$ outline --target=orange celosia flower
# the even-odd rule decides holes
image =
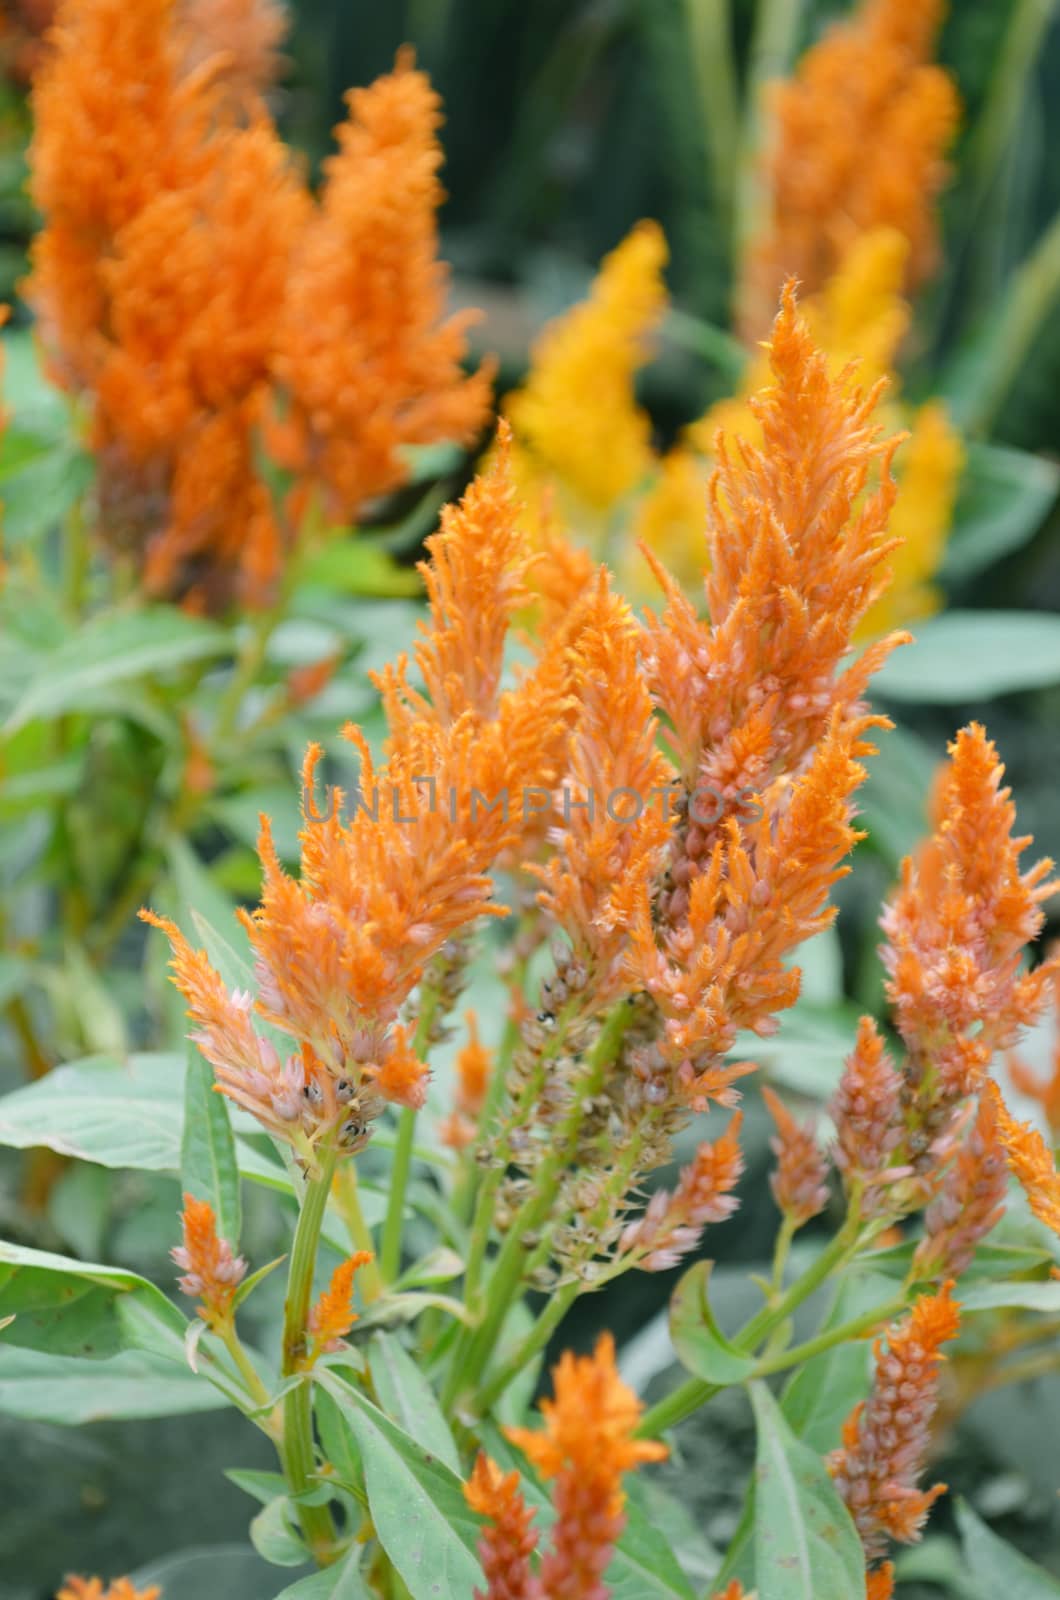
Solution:
[[[366,501],[404,483],[408,470],[400,448],[448,438],[470,443],[486,418],[490,394],[490,368],[467,378],[461,373],[468,314],[443,319],[446,275],[437,257],[436,211],[444,195],[436,173],[443,157],[436,137],[440,105],[424,74],[413,70],[411,54],[403,51],[393,73],[348,94],[349,120],[336,131],[341,150],[328,161],[320,211],[303,233],[290,273],[285,315],[273,367],[287,408],[271,434],[276,458],[298,476],[302,506],[311,490],[321,495],[326,516],[340,523],[356,519]]]
[[[516,848],[524,832],[521,799],[525,787],[553,784],[557,721],[563,734],[564,679],[541,668],[496,699],[493,716],[469,708],[452,717],[451,682],[444,674],[445,704],[403,705],[400,675],[391,675],[388,701],[397,725],[379,770],[358,729],[346,730],[361,755],[360,786],[347,820],[338,790],[328,816],[319,814],[312,797],[321,750],[313,745],[306,756],[300,881],[285,874],[264,818],[259,850],[264,870],[262,901],[253,914],[241,913],[256,955],[257,998],[227,991],[203,952],[194,952],[175,927],[150,916],[172,939],[174,972],[196,1026],[195,1040],[215,1070],[219,1088],[308,1158],[320,1140],[334,1137],[345,1154],[361,1148],[385,1100],[418,1108],[425,1099],[427,1068],[413,1052],[400,1016],[433,956],[480,916],[498,913],[489,872],[498,857]],[[473,517],[454,515],[447,521],[432,554],[452,557],[451,572],[473,570],[451,545],[476,539],[481,529]],[[439,581],[432,591],[432,628],[423,651],[441,660],[456,590]],[[252,1011],[295,1042],[286,1063],[252,1023]],[[485,685],[462,679],[470,703],[488,705]],[[480,504],[481,484],[464,504]],[[475,593],[462,598],[473,612]]]
[[[480,1541],[479,1554],[487,1584],[486,1591],[475,1590],[475,1600],[543,1600],[541,1588],[531,1566],[531,1558],[537,1546],[537,1530],[532,1527],[533,1512],[527,1508],[519,1484],[519,1474],[514,1471],[506,1474],[483,1452],[479,1452],[469,1481],[464,1486],[464,1495],[471,1509],[488,1519]]]
[[[170,1251],[172,1258],[185,1274],[178,1280],[179,1286],[187,1296],[200,1298],[199,1315],[211,1328],[228,1319],[233,1297],[246,1272],[246,1261],[241,1257],[235,1256],[229,1243],[218,1235],[215,1215],[210,1204],[185,1193],[182,1221],[183,1243]]]
[[[56,1600],[159,1600],[163,1592],[160,1587],[152,1586],[146,1589],[137,1589],[127,1577],[115,1579],[105,1588],[99,1577],[86,1578],[76,1575],[68,1575],[56,1596]]]
[[[995,1104],[999,1137],[1006,1152],[1009,1166],[1025,1191],[1032,1211],[1045,1225],[1060,1236],[1060,1179],[1055,1160],[1038,1130],[1014,1118],[1005,1106],[997,1085],[990,1079],[985,1086],[985,1096]]]
[[[732,1579],[724,1591],[719,1591],[714,1595],[714,1600],[756,1600],[755,1594],[745,1591],[739,1579]]]
[[[545,866],[534,869],[544,883],[539,902],[570,939],[576,961],[584,967],[593,1009],[604,1010],[631,984],[624,960],[627,945],[626,908],[646,894],[658,871],[671,830],[668,797],[672,769],[657,748],[657,728],[640,663],[641,630],[626,602],[610,590],[606,569],[601,568],[593,595],[580,617],[580,631],[571,653],[577,710],[562,798],[562,820],[554,818],[555,851]]]
[[[957,1278],[971,1264],[978,1242],[988,1234],[1004,1212],[1007,1177],[1005,1157],[1001,1142],[996,1100],[985,1092],[980,1095],[976,1119],[955,1160],[946,1171],[925,1216],[925,1235],[914,1256],[914,1271],[919,1279]]]
[[[948,1281],[937,1295],[919,1297],[909,1315],[875,1345],[876,1372],[870,1400],[856,1408],[844,1427],[842,1448],[833,1453],[828,1464],[839,1491],[848,1506],[870,1561],[884,1552],[888,1537],[907,1544],[917,1540],[930,1507],[947,1486],[939,1484],[927,1492],[915,1488],[928,1449],[930,1424],[938,1401],[940,1345],[956,1336],[960,1326],[959,1305],[951,1299],[952,1281]]]
[[[882,225],[893,227],[909,241],[908,283],[916,285],[932,272],[938,255],[934,201],[948,176],[943,156],[956,130],[960,104],[951,78],[928,60],[942,12],[941,0],[910,6],[903,0],[863,0],[852,20],[834,26],[802,59],[793,79],[773,89],[775,133],[766,156],[766,215],[763,235],[753,244],[742,296],[741,323],[747,338],[757,337],[767,322],[777,290],[787,275],[796,274],[809,292],[818,289],[833,272],[859,234]]]
[[[284,64],[280,49],[289,25],[285,8],[278,0],[180,0],[188,71],[209,62],[224,89],[226,102],[236,114],[252,113],[280,75]]]
[[[908,1175],[910,1168],[890,1166],[891,1156],[902,1140],[904,1131],[901,1104],[902,1082],[873,1020],[865,1015],[860,1020],[855,1049],[847,1059],[844,1072],[829,1111],[836,1129],[835,1162],[848,1188],[854,1183],[868,1191],[868,1197],[862,1197],[862,1215],[871,1216],[883,1204],[879,1185]]]
[[[701,1142],[693,1161],[681,1171],[679,1182],[672,1194],[665,1190],[656,1190],[643,1216],[628,1225],[621,1238],[620,1252],[636,1254],[635,1265],[646,1271],[666,1271],[699,1245],[706,1225],[727,1219],[737,1208],[738,1202],[732,1193],[745,1167],[739,1141],[742,1113],[737,1111],[724,1134],[715,1143]]]
[[[336,1349],[358,1319],[358,1315],[353,1309],[352,1301],[354,1278],[357,1271],[373,1259],[371,1251],[357,1251],[333,1271],[328,1290],[323,1290],[310,1310],[307,1325],[312,1340],[311,1359],[317,1354]]]
[[[794,1227],[800,1227],[825,1208],[828,1200],[827,1174],[828,1168],[827,1158],[818,1145],[812,1123],[800,1126],[772,1089],[764,1084],[762,1095],[778,1132],[769,1142],[777,1159],[777,1167],[770,1180],[771,1189],[778,1206]]]
[[[886,1562],[866,1575],[866,1600],[891,1600],[894,1592],[894,1568],[892,1562]]]
[[[482,1045],[478,1035],[477,1020],[473,1011],[467,1010],[468,1041],[458,1053],[455,1065],[457,1084],[454,1110],[442,1125],[440,1133],[441,1142],[452,1149],[461,1150],[474,1141],[477,1120],[484,1104],[492,1070],[492,1053]]]
[[[1013,1086],[1023,1094],[1036,1101],[1041,1107],[1054,1143],[1060,1142],[1060,964],[1054,969],[1052,979],[1053,1003],[1058,1023],[1056,1036],[1053,1047],[1052,1072],[1043,1082],[1017,1054],[1010,1054],[1007,1059],[1007,1068]],[[1051,953],[1054,957],[1060,950],[1054,949]]]
[[[888,943],[880,950],[888,975],[887,991],[909,1058],[904,1070],[907,1097],[923,1130],[922,1150],[947,1123],[955,1105],[980,1089],[994,1052],[1011,1047],[1020,1028],[1034,1022],[1045,1000],[1057,964],[1047,962],[1033,971],[1021,972],[1020,962],[1026,945],[1036,937],[1044,919],[1039,904],[1058,887],[1046,881],[1053,863],[1044,859],[1021,873],[1018,861],[1031,840],[1013,837],[1015,810],[1008,789],[1000,787],[1004,769],[982,727],[974,724],[958,733],[933,798],[934,835],[903,865],[900,886],[880,918]]]
[[[552,1600],[582,1600],[595,1593],[624,1526],[622,1476],[642,1462],[663,1460],[668,1452],[661,1443],[637,1440],[633,1436],[641,1410],[639,1399],[618,1375],[612,1336],[603,1334],[592,1356],[577,1357],[565,1352],[553,1373],[554,1398],[540,1404],[546,1425],[542,1431],[511,1427],[505,1432],[546,1479],[555,1479],[553,1497],[556,1513],[550,1548],[542,1559],[540,1574],[542,1591]]]

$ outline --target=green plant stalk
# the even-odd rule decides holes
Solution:
[[[738,98],[734,65],[729,0],[683,0],[711,176],[711,185],[720,224],[727,236],[731,230],[734,187],[732,153],[736,147],[739,117]]]
[[[597,1093],[608,1065],[614,1058],[630,1021],[630,1007],[619,1001],[605,1022],[581,1082],[576,1085],[571,1109],[560,1128],[551,1150],[535,1173],[532,1192],[511,1223],[488,1283],[486,1313],[464,1352],[459,1346],[453,1359],[446,1391],[450,1403],[462,1385],[469,1387],[476,1383],[490,1356],[526,1271],[528,1254],[524,1239],[545,1223],[554,1204],[553,1184],[569,1161],[583,1120],[585,1099]]]
[[[966,429],[972,435],[982,437],[988,433],[1022,366],[1039,327],[1052,310],[1060,294],[1060,216],[1059,212],[1015,275],[999,317],[995,321],[988,358],[963,417]]]
[[[403,1224],[406,1196],[411,1167],[417,1112],[406,1106],[400,1115],[391,1173],[390,1187],[380,1246],[379,1270],[384,1283],[392,1283],[399,1271]],[[431,986],[423,996],[412,1047],[415,1054],[422,1057],[441,999],[440,990]]]
[[[761,1377],[784,1371],[805,1362],[837,1345],[863,1336],[900,1315],[906,1308],[906,1297],[896,1297],[890,1301],[830,1330],[825,1330],[811,1339],[765,1359],[758,1364],[753,1376]]]
[[[319,1170],[307,1180],[292,1248],[284,1311],[282,1371],[285,1379],[300,1373],[306,1352],[306,1332],[320,1234],[337,1158],[333,1138],[329,1138],[319,1152]],[[294,1498],[311,1488],[315,1467],[313,1432],[311,1376],[307,1373],[284,1397],[283,1468],[290,1493]],[[336,1555],[336,1532],[329,1507],[296,1504],[302,1534],[319,1565],[328,1565]]]
[[[749,1354],[832,1274],[856,1254],[861,1242],[860,1198],[853,1194],[847,1220],[828,1245],[810,1266],[779,1298],[762,1308],[745,1326],[733,1341],[735,1348]],[[644,1414],[637,1429],[638,1437],[655,1436],[683,1420],[725,1387],[691,1376]]]
[[[971,189],[969,215],[973,222],[998,171],[1015,129],[1027,91],[1027,80],[1038,58],[1041,42],[1050,22],[1054,8],[1053,0],[1018,0],[1013,8],[977,124],[969,139],[965,157],[965,169]]]
[[[338,1168],[333,1187],[334,1198],[341,1213],[355,1250],[368,1252],[373,1258],[359,1270],[358,1283],[362,1297],[366,1303],[372,1303],[379,1298],[383,1290],[383,1283],[376,1258],[373,1238],[362,1211],[355,1160],[347,1159]]]

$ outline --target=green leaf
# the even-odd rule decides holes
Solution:
[[[1027,542],[1042,524],[1060,489],[1060,468],[1053,462],[1029,453],[992,444],[973,442],[966,445],[966,462],[940,576],[945,583],[960,581],[975,575],[1006,554]]]
[[[855,1339],[818,1354],[798,1368],[784,1388],[781,1407],[785,1419],[803,1443],[822,1454],[839,1446],[842,1426],[857,1403],[866,1397],[870,1384],[869,1342]],[[838,1326],[887,1299],[889,1280],[870,1273],[845,1280],[820,1331],[824,1332]]]
[[[1052,1259],[1047,1250],[1028,1246],[994,1243],[988,1241],[977,1246],[975,1257],[961,1278],[960,1297],[963,1305],[966,1288],[971,1282],[984,1279],[990,1282],[1002,1277],[1034,1271],[1050,1264]],[[905,1281],[918,1242],[914,1237],[897,1245],[878,1250],[864,1257],[862,1265],[899,1282]]]
[[[180,1345],[187,1325],[181,1313],[154,1284],[132,1272],[100,1264],[88,1263],[0,1240],[0,1292],[5,1313],[14,1313],[15,1320],[4,1333],[8,1343],[62,1355],[106,1357],[138,1341],[130,1338],[119,1315],[119,1303],[125,1296],[148,1310],[156,1323],[168,1328]]]
[[[285,1493],[285,1480],[282,1473],[251,1469],[226,1469],[225,1476],[234,1484],[263,1505],[267,1505],[278,1496]]]
[[[714,1263],[710,1261],[696,1262],[681,1278],[671,1300],[670,1329],[673,1345],[682,1364],[696,1376],[712,1384],[727,1385],[743,1382],[755,1368],[755,1359],[737,1349],[722,1332],[715,1321],[708,1297],[708,1283]]]
[[[372,1520],[382,1545],[415,1600],[466,1600],[483,1577],[475,1553],[478,1540],[478,1523],[465,1502],[460,1479],[440,1459],[407,1434],[361,1394],[325,1369],[319,1372],[318,1381],[334,1399],[351,1424],[363,1462]]]
[[[368,1346],[369,1369],[376,1398],[387,1415],[459,1475],[461,1467],[458,1451],[434,1393],[419,1367],[395,1336],[380,1332],[373,1335]]]
[[[971,702],[1007,693],[1060,683],[1060,617],[1043,612],[950,610],[917,626],[915,642],[894,653],[873,681],[874,691],[886,699],[910,703],[949,704]]]
[[[630,1504],[636,1508],[636,1513],[664,1543],[669,1559],[677,1568],[681,1584],[687,1580],[700,1587],[713,1581],[720,1570],[721,1556],[704,1535],[697,1519],[689,1509],[651,1477],[633,1475],[626,1482]]]
[[[982,1282],[961,1290],[960,1297],[962,1313],[999,1309],[1016,1308],[1037,1311],[1054,1315],[1060,1314],[1060,1280],[1045,1281],[997,1282]]]
[[[302,579],[304,585],[320,587],[331,593],[360,595],[413,596],[422,593],[422,579],[414,568],[400,566],[380,542],[363,538],[330,540],[313,559]],[[445,496],[429,496],[431,516],[419,519],[423,533],[429,533]],[[402,524],[398,537],[405,531]]]
[[[133,1055],[125,1062],[101,1054],[62,1067],[0,1099],[0,1143],[17,1148],[41,1146],[103,1166],[179,1172],[184,1063],[174,1055]]]
[[[140,1350],[126,1350],[103,1360],[53,1355],[0,1342],[0,1413],[28,1420],[71,1426],[109,1419],[154,1418],[219,1409],[230,1403],[209,1382],[184,1368]]]
[[[221,1597],[225,1600],[263,1600],[263,1596],[272,1596],[277,1578],[250,1547],[243,1543],[185,1547],[150,1562],[129,1575],[137,1590],[158,1587],[166,1600],[209,1600],[213,1597]]]
[[[12,430],[13,435],[0,458],[0,498],[4,511],[3,523],[5,542],[10,546],[34,543],[60,524],[90,485],[94,470],[93,458],[66,440],[54,444],[33,435]]]
[[[1057,1600],[1060,1595],[1060,1583],[1046,1572],[1033,1564],[990,1530],[978,1517],[964,1500],[958,1499],[956,1506],[957,1523],[963,1539],[964,1552],[976,1584],[984,1600],[996,1600],[999,1595],[1007,1600]]]
[[[360,1572],[362,1549],[355,1544],[344,1559],[336,1565],[301,1579],[283,1590],[276,1600],[372,1600],[372,1596]]]
[[[240,1180],[235,1144],[225,1097],[215,1091],[213,1070],[193,1045],[189,1045],[185,1082],[184,1123],[181,1156],[181,1176],[183,1188],[197,1199],[208,1201],[213,1209],[220,1233],[234,1249],[238,1246],[241,1231]]]
[[[154,606],[140,610],[98,614],[42,659],[31,683],[14,710],[6,731],[12,732],[34,718],[64,714],[84,706],[100,690],[114,684],[150,675],[163,674],[189,663],[230,652],[231,634],[223,627],[198,620],[172,607]]]
[[[249,1532],[252,1545],[264,1559],[275,1565],[290,1567],[305,1565],[310,1558],[306,1547],[296,1532],[297,1521],[294,1507],[286,1495],[280,1495],[269,1501],[251,1522]]]
[[[756,1420],[758,1439],[755,1472],[755,1587],[761,1600],[865,1600],[865,1559],[858,1534],[820,1456],[796,1438],[765,1384],[757,1381],[749,1385]]]

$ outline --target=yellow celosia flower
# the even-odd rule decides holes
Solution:
[[[604,261],[588,297],[546,327],[533,348],[530,370],[523,386],[507,398],[503,408],[515,431],[515,479],[522,496],[532,504],[545,484],[553,483],[566,511],[573,501],[571,521],[579,522],[578,511],[600,520],[651,471],[650,418],[635,402],[634,375],[647,358],[649,337],[664,314],[667,297],[661,275],[667,259],[666,240],[655,222],[642,221]]]
[[[699,456],[685,445],[678,445],[661,458],[653,483],[634,510],[632,538],[619,565],[624,587],[632,593],[657,593],[658,586],[638,545],[642,543],[650,549],[691,593],[700,590],[707,557],[706,528],[707,469]]]
[[[896,462],[899,490],[889,529],[902,541],[889,560],[894,581],[868,612],[859,631],[859,638],[871,638],[932,615],[941,605],[940,593],[930,580],[940,567],[951,522],[964,458],[961,441],[941,401],[931,401],[920,408],[913,419],[909,439],[901,448]]]

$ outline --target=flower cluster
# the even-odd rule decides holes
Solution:
[[[106,1587],[99,1577],[86,1578],[76,1575],[68,1575],[56,1596],[56,1600],[160,1600],[162,1589],[155,1586],[140,1590],[126,1577],[115,1579]]]
[[[234,598],[260,605],[272,596],[297,525],[278,517],[259,459],[264,429],[278,458],[297,474],[300,506],[319,488],[332,519],[354,519],[367,499],[404,481],[400,445],[474,434],[488,407],[488,376],[464,379],[462,323],[439,323],[445,280],[436,259],[437,102],[425,79],[403,58],[394,73],[355,95],[318,204],[312,201],[258,94],[279,36],[280,13],[270,2],[174,4],[174,0],[69,0],[35,87],[31,190],[46,222],[35,241],[29,290],[53,376],[85,399],[99,470],[99,523],[111,545],[131,553],[151,590],[186,595],[213,609]]]
[[[930,1427],[938,1399],[941,1344],[955,1337],[960,1324],[959,1305],[951,1299],[952,1283],[947,1282],[937,1295],[920,1297],[908,1318],[888,1332],[885,1342],[877,1341],[875,1382],[869,1401],[856,1409],[844,1427],[843,1446],[830,1458],[830,1468],[840,1493],[847,1503],[870,1560],[884,1553],[888,1537],[904,1543],[915,1541],[932,1504],[946,1490],[942,1483],[925,1492],[916,1487],[927,1451]]]
[[[542,1402],[545,1429],[508,1428],[506,1432],[544,1479],[552,1482],[556,1521],[536,1574],[531,1563],[538,1541],[514,1472],[505,1476],[487,1456],[480,1456],[464,1493],[471,1507],[490,1520],[480,1547],[488,1587],[477,1600],[582,1600],[607,1594],[601,1582],[624,1526],[622,1478],[640,1463],[661,1460],[668,1454],[665,1445],[633,1438],[641,1407],[635,1393],[618,1377],[611,1335],[602,1335],[592,1356],[577,1357],[565,1352],[553,1373],[554,1398]]]
[[[994,1103],[999,1135],[1010,1168],[1025,1191],[1031,1209],[1035,1216],[1055,1233],[1060,1234],[1060,1178],[1055,1159],[1040,1133],[1030,1125],[1020,1122],[1009,1113],[995,1084],[991,1081],[985,1087],[985,1095]]]
[[[171,1251],[171,1256],[184,1274],[177,1282],[183,1293],[200,1299],[199,1316],[212,1328],[229,1319],[235,1294],[246,1273],[248,1263],[241,1257],[235,1255],[229,1243],[218,1235],[215,1213],[210,1203],[185,1193],[182,1216],[182,1244]]]
[[[356,1272],[374,1259],[370,1251],[358,1251],[341,1263],[333,1273],[328,1288],[322,1292],[310,1310],[307,1325],[311,1343],[310,1360],[314,1359],[316,1355],[337,1349],[358,1319],[358,1315],[353,1309],[352,1297]]]
[[[934,269],[937,253],[934,202],[947,177],[944,154],[956,130],[960,104],[951,78],[929,60],[941,15],[941,0],[910,7],[901,0],[863,0],[852,19],[836,25],[804,55],[793,78],[775,88],[772,108],[775,131],[765,158],[763,231],[753,244],[742,290],[741,322],[749,340],[760,335],[767,323],[778,287],[789,274],[796,274],[809,293],[819,288],[836,269],[858,235],[883,224],[897,230],[909,243],[907,282],[918,284]]]

